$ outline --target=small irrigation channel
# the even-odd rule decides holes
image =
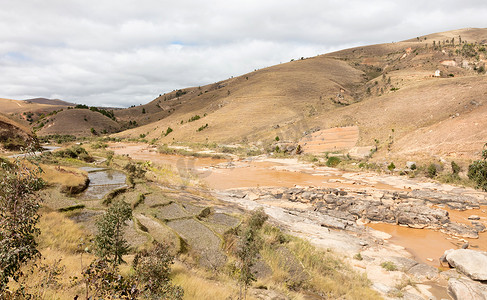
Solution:
[[[81,194],[81,199],[102,199],[106,195],[112,191],[126,186],[126,175],[122,172],[115,170],[103,168],[85,167],[81,167],[80,169],[88,172],[88,176],[90,181],[88,188]]]

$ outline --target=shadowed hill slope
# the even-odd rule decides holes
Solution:
[[[4,115],[0,113],[0,148],[8,150],[20,150],[21,148],[25,148],[30,145],[35,146],[38,144],[36,139],[31,133],[30,129],[24,126],[13,121]]]

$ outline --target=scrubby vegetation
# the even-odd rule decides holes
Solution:
[[[482,158],[481,160],[477,160],[472,163],[469,167],[468,172],[468,178],[475,182],[477,188],[484,190],[482,191],[487,191],[487,151],[484,146],[484,149],[481,154]]]
[[[92,162],[93,158],[89,155],[85,148],[82,147],[78,145],[74,145],[74,146],[56,151],[54,154],[55,157],[70,158],[78,159],[82,160],[86,162]]]
[[[39,258],[40,254],[37,248],[37,244],[36,237],[40,234],[37,225],[39,218],[38,212],[41,200],[34,195],[35,191],[41,189],[44,184],[43,180],[39,177],[40,170],[31,164],[27,164],[26,160],[17,160],[12,163],[4,161],[0,163],[0,173],[1,177],[0,186],[0,298],[20,297],[23,293],[23,287],[22,285],[15,289],[9,286],[9,281],[13,280],[17,283],[24,275],[22,269],[26,264],[32,260]]]
[[[341,161],[342,160],[338,157],[334,156],[331,156],[327,159],[326,164],[329,167],[336,167]]]
[[[77,109],[88,109],[92,111],[100,113],[104,115],[113,120],[116,120],[113,111],[109,111],[101,108],[95,107],[90,107],[86,105],[80,104],[79,104],[74,107]]]

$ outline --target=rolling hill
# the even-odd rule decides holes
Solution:
[[[345,126],[356,126],[360,129],[356,146],[378,146],[384,155],[447,155],[474,158],[487,140],[487,125],[484,120],[487,95],[487,78],[485,71],[487,29],[463,29],[423,36],[400,42],[352,48],[311,58],[305,58],[274,66],[205,86],[189,88],[158,97],[148,104],[130,109],[147,118],[147,125],[115,134],[119,137],[137,137],[141,134],[164,143],[179,141],[193,142],[250,143],[271,144],[277,135],[281,140],[295,143],[310,133]],[[115,114],[120,118],[128,118],[130,110],[123,110]],[[165,136],[168,126],[174,131]],[[325,147],[322,151],[334,151]]]
[[[37,123],[36,134],[40,136],[55,135],[93,136],[94,135],[114,133],[120,131],[120,124],[106,116],[98,112],[87,109],[67,109],[51,115],[44,118]]]
[[[52,109],[53,114],[44,120],[31,122],[38,130],[38,135],[59,134],[92,135],[91,128],[99,133],[112,133],[126,129],[113,136],[125,138],[138,138],[142,136],[159,143],[190,142],[244,143],[272,147],[279,136],[280,143],[302,144],[304,150],[314,153],[352,150],[357,147],[378,147],[378,157],[442,156],[461,157],[467,159],[476,158],[487,139],[486,103],[487,99],[487,78],[485,71],[487,29],[469,28],[420,36],[400,42],[351,48],[310,58],[304,58],[266,68],[203,86],[186,88],[162,95],[147,104],[124,109],[113,110],[115,121],[103,115],[79,109],[58,111],[60,102],[33,100],[19,103],[13,100],[2,100],[2,112],[24,117],[27,108]]]

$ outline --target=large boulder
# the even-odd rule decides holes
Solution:
[[[459,249],[450,251],[446,255],[446,259],[451,266],[456,268],[460,272],[466,275],[475,280],[483,281],[487,280],[487,252],[481,252],[468,249]]]
[[[454,300],[474,300],[472,299],[481,300],[487,300],[487,285],[477,282],[470,280],[467,278],[450,278],[448,282],[448,291]]]

